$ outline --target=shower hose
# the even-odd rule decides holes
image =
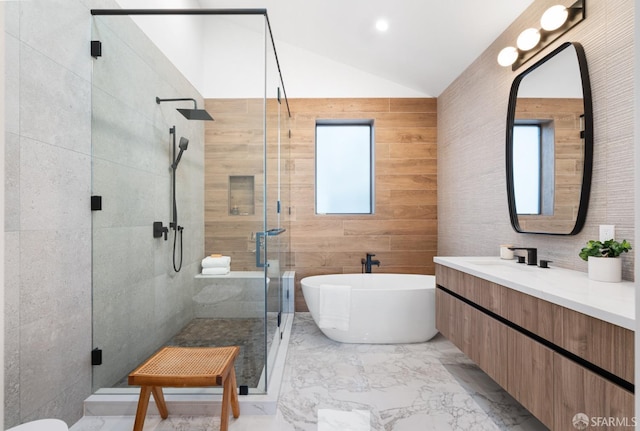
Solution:
[[[179,272],[181,270],[183,258],[183,227],[178,226],[174,232],[173,255],[173,267],[175,272]],[[178,233],[180,237],[180,257],[178,266],[176,263],[176,246]]]

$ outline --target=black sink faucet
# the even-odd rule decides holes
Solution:
[[[364,267],[364,272],[367,273],[371,273],[372,271],[372,265],[380,266],[380,261],[378,260],[372,260],[372,259],[375,255],[376,254],[366,253],[366,259],[364,258],[361,259],[361,263]]]
[[[535,248],[519,247],[509,247],[510,250],[525,250],[527,253],[527,265],[537,265],[537,249]]]

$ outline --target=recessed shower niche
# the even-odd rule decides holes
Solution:
[[[229,176],[229,215],[240,216],[255,215],[255,183],[254,176]]]

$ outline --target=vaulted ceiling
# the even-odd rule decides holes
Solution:
[[[368,72],[430,96],[437,96],[479,56],[534,0],[324,0],[320,1],[298,0],[198,0],[202,8],[267,8],[275,38],[331,59]],[[387,19],[389,27],[386,32],[376,31],[375,22],[381,18]]]
[[[215,9],[266,8],[276,44],[280,41],[336,62],[355,68],[412,90],[417,94],[434,97],[439,95],[535,0],[324,0],[318,1],[298,0],[117,0],[124,8],[200,8]],[[388,22],[388,29],[383,32],[376,30],[375,23],[382,18]],[[287,58],[281,58],[286,70]]]

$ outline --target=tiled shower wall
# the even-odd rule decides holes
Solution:
[[[509,222],[505,178],[505,134],[507,106],[511,83],[530,63],[514,72],[496,63],[497,54],[504,46],[512,45],[522,30],[536,24],[541,14],[558,0],[537,0],[438,98],[438,255],[498,255],[499,244],[507,243],[538,248],[539,258],[552,260],[557,266],[586,271],[586,263],[578,257],[578,252],[589,239],[598,238],[599,224],[615,224],[617,238],[634,240],[634,194],[633,55],[634,2],[630,0],[606,1],[588,1],[587,18],[544,51],[548,52],[564,41],[580,42],[585,49],[591,80],[594,115],[594,166],[590,204],[584,229],[577,236],[553,236],[515,233]],[[633,280],[633,255],[623,257],[623,278]],[[573,2],[564,0],[562,4],[568,5]]]
[[[113,246],[94,258],[104,265],[94,280],[114,286],[106,295],[118,300],[109,306],[117,315],[112,333],[122,333],[119,323],[124,317],[139,327],[131,330],[130,337],[154,338],[182,323],[171,316],[182,304],[181,295],[192,293],[181,282],[191,283],[193,270],[202,253],[202,244],[187,238],[202,238],[202,168],[193,161],[202,159],[202,140],[191,127],[174,120],[174,107],[156,105],[154,97],[192,97],[195,93],[164,59],[156,56],[135,27],[130,26],[109,34],[104,28],[103,59],[90,59],[91,7],[118,8],[111,0],[34,0],[5,3],[6,21],[6,168],[5,215],[5,427],[44,417],[58,417],[71,425],[82,416],[83,400],[91,394],[92,376],[92,222],[101,230],[101,244]],[[185,267],[178,278],[171,275],[170,242],[151,238],[153,220],[169,223],[169,127],[174,124],[191,142],[179,168],[181,224],[185,226]],[[121,65],[113,64],[100,90],[92,92],[92,61],[107,64],[115,46],[125,40],[145,54],[126,53],[130,56]],[[98,135],[108,144],[94,162],[109,173],[92,186],[92,141],[91,120],[92,95],[106,102],[98,116]],[[92,214],[89,203],[92,190],[104,195],[102,212]],[[134,347],[129,344],[105,351],[105,360],[114,361],[120,352]],[[145,74],[145,82],[124,79],[135,71]]]
[[[81,1],[60,1],[5,2],[6,22],[6,116],[5,179],[5,427],[41,417],[58,417],[71,423],[82,414],[82,400],[89,395],[91,380],[91,216],[89,203],[91,187],[91,62],[87,52],[90,30],[89,9]]]
[[[103,209],[93,213],[93,346],[103,350],[103,365],[94,368],[93,388],[109,387],[120,380],[185,326],[193,317],[194,275],[199,272],[203,251],[204,206],[204,121],[187,121],[175,107],[191,107],[189,102],[167,102],[157,105],[154,98],[196,98],[203,107],[203,101],[196,90],[142,33],[129,17],[100,17],[93,18],[94,38],[102,42],[103,56],[93,61],[92,194],[102,195]],[[182,135],[190,141],[176,171],[178,225],[184,227],[182,242],[183,253],[180,258],[180,237],[175,244],[175,265],[182,263],[182,270],[176,274],[173,267],[174,231],[170,229],[167,240],[152,237],[152,227],[154,220],[169,226],[172,211],[171,186],[172,137],[168,130],[174,126],[176,142]]]

